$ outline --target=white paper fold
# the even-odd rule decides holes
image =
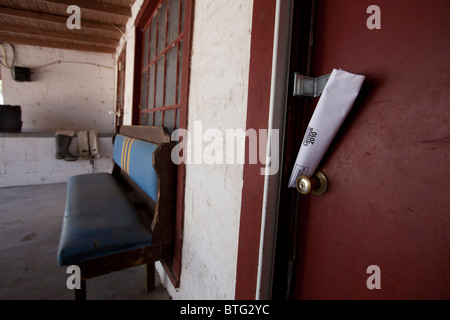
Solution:
[[[313,176],[319,164],[336,134],[349,112],[360,90],[365,78],[363,75],[358,75],[347,72],[341,69],[334,69],[331,74],[329,79],[325,86],[304,136],[291,176],[289,182],[289,187],[295,187],[296,179],[301,175],[309,177]]]

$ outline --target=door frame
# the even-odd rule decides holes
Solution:
[[[275,18],[274,43],[272,65],[271,92],[270,99],[269,119],[268,130],[272,129],[279,130],[279,152],[276,156],[278,157],[279,169],[278,173],[274,175],[265,175],[264,192],[260,241],[258,271],[256,293],[256,299],[268,300],[272,298],[272,292],[274,265],[280,197],[282,185],[283,162],[285,129],[286,116],[290,74],[289,75],[291,42],[293,10],[294,0],[277,0]]]
[[[252,37],[250,52],[250,61],[249,84],[246,129],[279,129],[279,151],[278,156],[279,170],[277,174],[271,175],[260,175],[260,170],[265,167],[258,165],[248,165],[244,167],[240,225],[236,279],[235,299],[271,299],[272,289],[279,201],[282,172],[286,101],[288,91],[289,75],[290,44],[292,25],[292,9],[294,0],[260,0],[253,3]],[[248,145],[246,145],[246,156],[248,156]]]

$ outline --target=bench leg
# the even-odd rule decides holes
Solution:
[[[146,266],[146,288],[147,292],[150,292],[154,290],[155,288],[155,264],[153,263],[148,263]]]
[[[81,288],[79,289],[74,289],[75,293],[75,300],[86,300],[86,280],[82,279],[81,280]]]

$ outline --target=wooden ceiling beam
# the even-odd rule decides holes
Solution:
[[[0,41],[5,42],[19,44],[29,45],[34,46],[49,47],[61,49],[67,49],[74,50],[95,52],[102,53],[115,53],[116,49],[112,47],[99,46],[89,45],[76,44],[71,42],[65,42],[51,41],[35,39],[21,38],[13,36],[6,34],[0,33]]]
[[[62,24],[66,25],[69,15],[66,17],[52,14],[37,12],[15,9],[3,7],[0,7],[0,16],[6,16],[23,18],[30,19],[52,23],[58,24]],[[121,35],[122,26],[119,26],[81,19],[81,28],[87,28],[100,30],[113,32],[120,37]]]
[[[101,44],[107,46],[111,46],[116,47],[120,41],[117,39],[108,39],[90,36],[80,33],[75,29],[68,32],[49,31],[30,27],[25,27],[13,25],[0,24],[0,32],[10,32],[29,35],[38,36],[68,40],[85,42],[97,44]]]
[[[96,2],[91,0],[39,0],[37,1],[55,4],[61,4],[69,6],[70,5],[77,5],[81,9],[85,9],[107,14],[129,18],[131,17],[131,7],[122,7],[114,5]]]

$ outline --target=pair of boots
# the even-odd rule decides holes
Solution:
[[[56,151],[55,158],[58,159],[63,159],[67,161],[74,161],[78,159],[78,156],[74,155],[69,152],[69,148],[71,143],[74,132],[66,132],[62,131],[60,132],[58,131],[55,136],[56,147]]]

